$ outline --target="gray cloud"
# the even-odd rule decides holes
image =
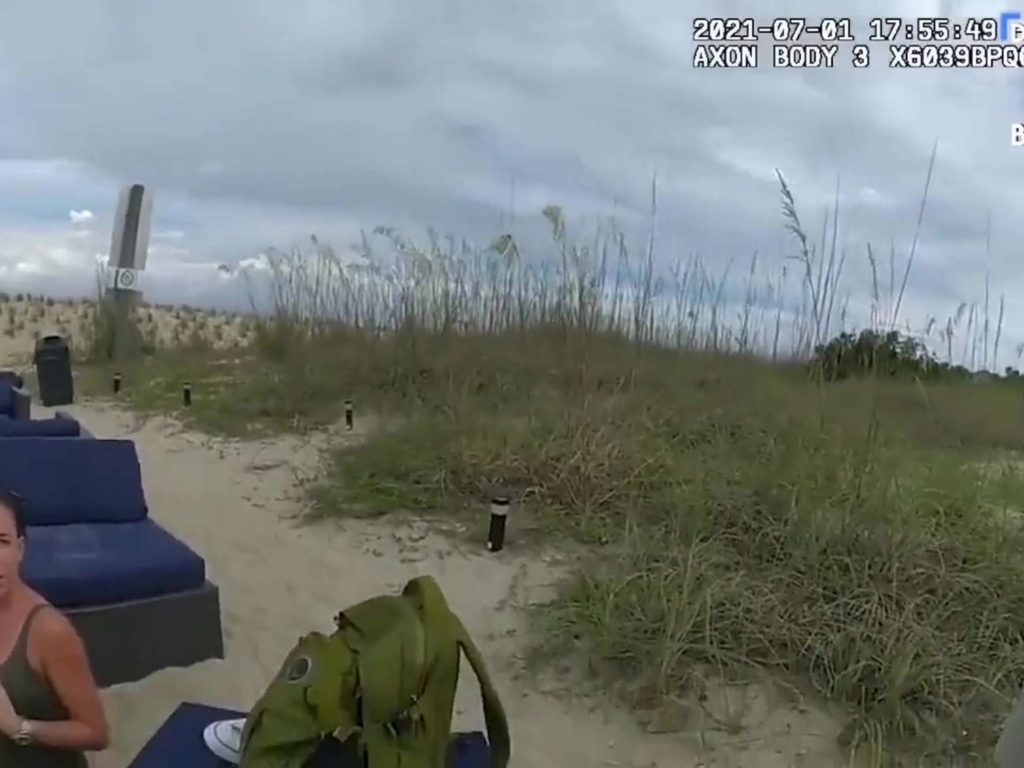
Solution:
[[[849,290],[858,297],[871,287],[865,244],[886,255],[891,241],[905,260],[933,141],[939,141],[939,155],[907,305],[920,316],[943,314],[982,294],[986,269],[1013,304],[1024,298],[1020,258],[1023,152],[1008,147],[1009,123],[1024,114],[1020,74],[1000,71],[886,71],[886,45],[874,44],[872,69],[852,70],[847,48],[833,71],[700,71],[692,69],[692,17],[730,14],[756,17],[837,15],[818,3],[740,0],[679,4],[661,0],[531,0],[497,5],[451,0],[428,3],[250,0],[161,3],[7,0],[0,43],[0,228],[45,240],[64,237],[69,209],[95,211],[93,250],[103,250],[118,186],[139,179],[157,189],[157,227],[185,232],[160,258],[195,264],[235,263],[271,244],[287,246],[315,232],[343,247],[363,228],[389,222],[407,228],[426,226],[487,240],[507,224],[510,200],[527,242],[540,242],[544,228],[535,215],[547,203],[563,203],[572,220],[614,211],[637,238],[645,234],[652,174],[659,174],[659,237],[664,261],[697,251],[713,267],[760,252],[762,263],[777,271],[793,248],[782,226],[774,166],[784,170],[814,240],[841,179],[841,246],[848,250]],[[866,36],[868,15],[993,15],[1005,9],[1001,3],[918,2],[874,4],[855,18],[859,37]],[[1024,320],[1010,312],[1009,335],[1024,338]],[[87,269],[93,254],[75,240]],[[992,257],[984,255],[991,216]]]

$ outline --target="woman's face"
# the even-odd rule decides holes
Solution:
[[[4,504],[0,502],[0,598],[5,597],[20,578],[19,570],[24,551],[24,539],[18,536],[13,511],[7,508]]]

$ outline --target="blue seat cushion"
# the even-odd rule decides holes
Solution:
[[[183,592],[202,587],[205,581],[205,564],[202,558],[152,520],[131,523],[82,524],[29,527],[21,574],[27,583],[55,606],[66,609],[89,606],[98,606]]]
[[[28,524],[37,526],[82,523],[136,522],[147,518],[148,511],[143,490],[140,467],[134,443],[130,440],[89,440],[70,438],[11,437],[0,439],[0,487],[16,492],[24,498]]]
[[[219,720],[246,718],[246,712],[186,702],[179,705],[131,762],[127,768],[227,768],[230,764],[213,755],[203,740],[203,730],[210,724]],[[452,733],[449,743],[449,758],[447,765],[453,768],[491,768],[490,746],[482,732]],[[349,749],[332,739],[304,764],[304,768],[358,768],[362,763],[354,749]]]
[[[16,420],[0,413],[0,438],[17,437],[79,437],[81,433],[81,425],[76,419],[61,417],[32,420]]]

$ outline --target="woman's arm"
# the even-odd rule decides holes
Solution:
[[[51,747],[73,750],[96,751],[106,749],[109,743],[109,732],[101,700],[82,641],[68,619],[55,610],[45,610],[40,612],[31,629],[29,641],[30,655],[38,658],[40,668],[68,712],[68,720],[49,722],[32,721],[32,741]]]

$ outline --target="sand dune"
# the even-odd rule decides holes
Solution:
[[[221,588],[227,659],[163,671],[139,683],[115,687],[104,693],[114,733],[112,748],[95,762],[101,766],[124,766],[180,701],[195,701],[243,709],[258,696],[300,634],[311,629],[329,630],[332,616],[341,607],[377,593],[395,590],[416,574],[431,573],[437,578],[486,654],[507,708],[514,733],[514,765],[535,768],[563,768],[568,765],[637,767],[706,765],[767,768],[802,765],[845,765],[834,752],[834,725],[822,717],[787,706],[767,706],[747,695],[749,730],[738,736],[698,729],[696,721],[681,723],[681,734],[649,734],[627,713],[606,702],[574,694],[564,683],[527,674],[522,656],[526,634],[521,608],[547,598],[562,572],[558,556],[517,555],[512,548],[496,556],[460,537],[444,536],[415,521],[297,522],[303,506],[299,483],[316,471],[319,444],[290,439],[248,443],[223,442],[185,431],[166,419],[137,424],[132,416],[101,404],[73,406],[72,411],[100,437],[129,436],[137,443],[152,516],[206,558],[210,576]],[[472,675],[466,670],[459,693],[457,723],[462,728],[482,726]]]
[[[36,339],[43,335],[58,334],[68,339],[74,351],[79,355],[87,349],[93,332],[93,318],[96,311],[96,302],[86,299],[55,299],[38,296],[0,292],[0,364],[30,359]],[[135,311],[136,322],[145,343],[155,349],[177,347],[191,343],[201,343],[217,349],[225,349],[247,345],[252,339],[254,325],[251,319],[243,315],[179,306],[141,304]]]

